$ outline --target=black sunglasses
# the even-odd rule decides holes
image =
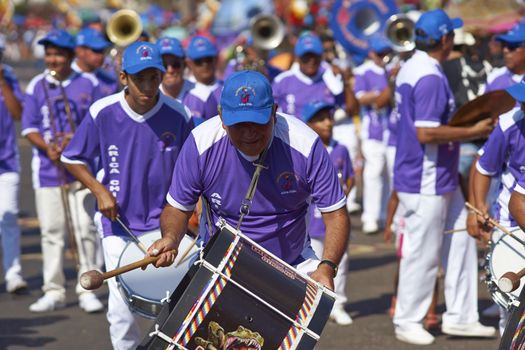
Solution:
[[[200,66],[206,64],[212,64],[214,60],[214,57],[202,57],[204,58],[200,58],[192,61],[198,66]]]
[[[503,44],[503,48],[507,48],[509,51],[513,51],[521,47],[524,47],[524,43],[522,42],[510,43],[512,42],[504,42]]]
[[[164,67],[167,68],[169,66],[173,67],[175,69],[179,69],[183,66],[181,61],[175,61],[173,62],[163,62]]]

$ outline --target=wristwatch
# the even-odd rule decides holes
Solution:
[[[326,260],[322,260],[318,265],[318,267],[323,264],[325,264],[331,267],[334,271],[333,277],[336,277],[338,270],[338,265],[333,262],[329,260],[325,259]]]

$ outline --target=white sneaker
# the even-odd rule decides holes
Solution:
[[[337,325],[345,326],[349,325],[353,323],[353,321],[350,315],[345,311],[343,307],[339,306],[337,306],[332,309],[330,316],[330,319],[334,321]]]
[[[499,318],[500,316],[500,307],[496,304],[492,304],[491,306],[483,310],[482,313],[481,313],[483,317],[492,318]]]
[[[433,336],[427,331],[422,327],[415,327],[409,330],[404,330],[400,327],[396,327],[395,332],[396,338],[401,341],[412,344],[421,345],[428,345],[432,344],[435,340],[434,336]]]
[[[30,305],[29,310],[32,312],[47,312],[56,310],[65,307],[65,302],[57,299],[57,298],[50,295],[51,294],[46,293],[34,303]]]
[[[11,293],[15,293],[24,289],[27,288],[27,282],[20,277],[21,276],[17,276],[13,278],[6,281],[6,288],[7,292]]]
[[[361,206],[358,203],[354,202],[348,202],[347,205],[347,209],[348,213],[353,213],[357,212],[361,210]]]
[[[379,227],[377,223],[378,222],[369,221],[371,222],[363,222],[362,229],[363,233],[366,234],[370,234],[375,233],[379,231]]]
[[[79,305],[81,309],[88,313],[92,313],[99,312],[104,310],[104,306],[100,300],[92,293],[83,293],[79,295]]]
[[[478,322],[473,323],[465,324],[442,324],[442,332],[449,335],[468,337],[494,337],[496,334],[496,329],[493,327],[485,326]]]

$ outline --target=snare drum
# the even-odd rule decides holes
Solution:
[[[516,272],[525,267],[525,246],[510,236],[496,229],[492,234],[492,239],[489,245],[489,251],[485,258],[486,282],[491,296],[496,303],[508,310],[513,302],[518,299],[522,288],[525,282],[523,280],[518,289],[510,293],[501,292],[497,284],[500,277],[507,272]],[[525,240],[525,235],[522,230],[517,229],[511,233],[522,240]]]
[[[120,291],[131,310],[136,313],[144,317],[152,319],[156,318],[162,306],[162,299],[168,299],[189,269],[197,256],[198,250],[194,245],[189,254],[185,257],[183,262],[177,267],[180,260],[179,256],[175,259],[175,263],[168,267],[159,268],[149,265],[145,270],[137,269],[117,276],[117,283]],[[144,258],[144,252],[131,240],[125,247],[119,259],[118,266],[123,266]],[[162,237],[159,231],[153,231],[140,236],[139,239],[147,248],[156,241]],[[179,253],[181,254],[193,243],[193,238],[185,235],[179,247]]]
[[[283,350],[290,349],[313,349],[329,317],[335,298],[334,293],[296,270],[222,221],[220,231],[213,236],[198,260],[172,295],[172,302],[163,308],[152,329],[139,348],[144,349],[214,349],[239,348]]]

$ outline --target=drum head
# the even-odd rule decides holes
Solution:
[[[140,269],[136,269],[118,276],[117,279],[127,299],[137,298],[159,304],[161,299],[165,298],[171,294],[180,282],[193,263],[197,254],[197,249],[195,245],[179,266],[180,256],[176,258],[175,263],[168,267],[157,268],[150,264],[145,270]],[[128,243],[120,257],[119,266],[123,266],[134,262],[143,258],[144,254],[133,241]],[[144,235],[138,239],[148,248],[155,240],[160,239],[160,233],[157,232]],[[192,243],[192,239],[186,235],[183,239],[179,247],[179,252],[184,252]]]

